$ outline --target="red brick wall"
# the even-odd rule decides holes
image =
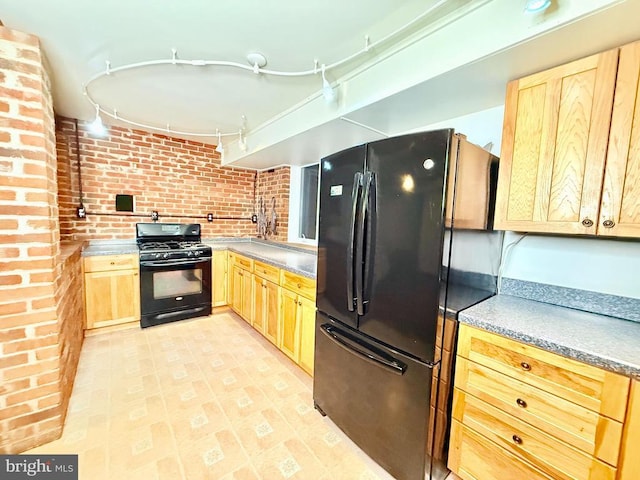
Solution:
[[[267,218],[271,218],[271,214],[275,199],[275,208],[277,216],[276,227],[276,234],[268,234],[266,239],[286,242],[288,233],[289,198],[290,190],[290,167],[280,167],[269,171],[260,172],[257,181],[257,196],[256,211],[259,207],[259,201],[262,197],[267,214]]]
[[[57,308],[57,321],[56,329],[59,335],[59,342],[47,352],[42,351],[41,355],[59,356],[61,366],[58,390],[50,395],[43,397],[39,400],[39,406],[44,407],[58,403],[62,404],[62,415],[64,421],[72,390],[84,337],[84,310],[82,261],[80,245],[69,245],[63,248],[62,258],[58,265],[56,280],[55,304]]]
[[[107,137],[101,139],[90,136],[87,122],[80,121],[78,126],[82,187],[85,208],[89,214],[86,219],[77,219],[76,212],[80,199],[74,119],[58,117],[57,123],[58,177],[61,234],[64,239],[81,240],[107,238],[135,238],[135,222],[150,222],[151,211],[159,211],[161,222],[192,222],[201,224],[203,237],[230,236],[255,236],[256,228],[251,222],[258,185],[269,185],[264,195],[278,195],[278,214],[283,218],[282,231],[277,238],[286,238],[286,217],[288,213],[288,167],[280,168],[271,173],[232,167],[221,167],[219,155],[212,145],[169,137],[149,132],[110,126]],[[121,214],[115,215],[115,197],[118,193],[134,195],[136,216]],[[210,212],[217,217],[237,217],[241,219],[221,219],[208,223],[205,215]],[[279,190],[271,194],[272,185]],[[280,183],[286,179],[286,185]]]
[[[0,174],[0,432],[0,453],[14,453],[57,438],[61,432],[63,411],[67,408],[56,393],[60,391],[60,372],[65,366],[60,363],[60,338],[56,302],[57,276],[60,271],[60,250],[57,199],[54,119],[49,80],[44,68],[38,38],[0,27]]]

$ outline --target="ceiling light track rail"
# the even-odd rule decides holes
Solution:
[[[243,114],[243,126],[232,132],[222,132],[218,129],[210,132],[197,132],[174,129],[168,124],[164,127],[131,120],[119,113],[115,107],[111,111],[99,105],[97,101],[92,98],[89,88],[92,83],[101,78],[125,71],[162,65],[178,65],[200,67],[214,66],[236,68],[258,74],[288,77],[296,77],[316,75],[321,75],[321,92],[327,103],[334,103],[337,98],[337,85],[333,86],[328,82],[325,74],[329,71],[352,61],[396,37],[417,24],[426,17],[446,4],[448,0],[439,0],[422,13],[403,25],[378,40],[371,42],[369,35],[365,35],[363,48],[339,60],[329,64],[320,64],[318,59],[314,59],[314,65],[312,69],[297,71],[274,70],[265,68],[266,60],[261,54],[253,53],[248,55],[249,64],[232,61],[200,59],[187,60],[178,58],[178,52],[176,48],[171,49],[171,58],[166,58],[139,62],[113,67],[110,61],[106,61],[106,69],[92,76],[83,86],[83,93],[96,110],[96,118],[93,122],[100,126],[102,122],[100,115],[103,114],[127,124],[145,129],[159,131],[171,134],[199,137],[218,137],[219,152],[223,155],[224,150],[221,146],[221,137],[238,137],[241,150],[247,151],[247,134],[245,126],[245,118]]]

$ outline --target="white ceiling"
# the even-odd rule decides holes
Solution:
[[[523,0],[343,0],[220,0],[213,2],[190,0],[112,0],[104,3],[75,0],[0,0],[0,18],[5,26],[39,36],[50,67],[54,92],[54,108],[58,114],[90,121],[96,112],[83,93],[83,86],[96,75],[106,70],[106,60],[114,68],[132,63],[171,58],[174,47],[180,60],[219,60],[246,64],[246,54],[257,51],[267,57],[267,69],[290,71],[312,70],[316,58],[320,64],[336,62],[364,48],[366,34],[373,44],[429,10],[417,24],[343,66],[328,71],[327,78],[340,85],[340,104],[327,106],[320,97],[321,76],[281,77],[222,66],[165,65],[153,66],[102,76],[88,85],[90,95],[107,114],[116,109],[121,117],[163,129],[204,133],[234,133],[244,126],[248,135],[248,151],[229,145],[226,163],[262,169],[281,164],[306,164],[338,149],[384,136],[341,119],[347,118],[387,134],[394,134],[501,104],[507,80],[640,37],[636,19],[640,17],[640,0],[554,0],[554,6],[542,15],[522,19]],[[428,52],[436,46],[439,54],[410,57],[411,51]],[[201,141],[216,143],[216,137],[196,137]],[[106,124],[123,124],[104,115]],[[427,50],[418,50],[421,41]]]
[[[179,60],[215,60],[237,62],[248,66],[246,55],[255,51],[266,56],[268,70],[295,71],[313,70],[315,58],[321,63],[330,64],[364,48],[367,33],[373,42],[403,25],[435,4],[439,0],[352,0],[346,1],[324,0],[220,0],[216,1],[194,0],[112,0],[100,2],[75,0],[0,0],[0,18],[5,26],[39,36],[51,68],[56,113],[61,115],[90,120],[96,113],[82,93],[84,84],[96,74],[106,70],[106,60],[114,68],[133,63],[162,59],[169,60],[175,47]],[[301,77],[262,75],[232,67],[176,65],[146,67],[102,77],[89,85],[90,96],[110,113],[115,108],[121,117],[163,128],[169,123],[171,129],[198,132],[237,132],[242,125],[242,115],[246,116],[246,126],[249,130],[320,90],[320,74]],[[462,4],[471,0],[456,0],[445,3]],[[338,73],[329,71],[329,79]]]

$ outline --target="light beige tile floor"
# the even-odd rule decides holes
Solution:
[[[32,450],[26,453],[79,453],[80,480],[124,479],[255,480],[299,479],[308,480],[391,480],[390,476],[361,451],[329,420],[313,409],[312,379],[233,312],[223,311],[209,317],[182,321],[141,330],[136,328],[95,335],[85,339],[63,434],[59,440]]]

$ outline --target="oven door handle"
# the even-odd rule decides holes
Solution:
[[[166,261],[141,261],[139,266],[146,267],[158,267],[175,266],[194,265],[211,260],[211,257],[201,257],[196,259],[190,260]]]

